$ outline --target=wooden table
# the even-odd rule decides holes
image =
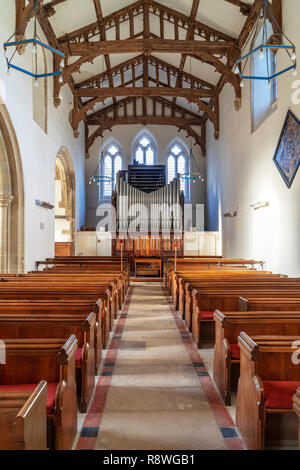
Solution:
[[[160,277],[162,277],[162,260],[157,258],[139,258],[135,259],[135,278],[137,274],[137,264],[157,264],[159,267],[160,273]]]

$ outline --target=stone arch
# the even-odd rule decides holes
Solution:
[[[9,114],[5,105],[0,103],[0,273],[6,273],[11,272],[16,273],[20,273],[24,272],[24,194],[23,173],[20,152],[17,139]]]
[[[75,197],[76,183],[73,162],[69,152],[65,147],[61,147],[57,155],[55,163],[55,180],[61,184],[55,186],[56,190],[55,201],[55,240],[56,248],[60,248],[58,244],[65,244],[67,251],[67,245],[69,248],[69,254],[74,253],[75,237],[75,231],[76,223],[75,219],[76,215]],[[59,225],[61,226],[61,230],[59,230]]]

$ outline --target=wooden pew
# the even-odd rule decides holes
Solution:
[[[95,304],[99,303],[99,298],[101,299],[102,305],[102,313],[101,313],[103,324],[102,333],[103,331],[103,347],[106,348],[109,336],[110,328],[111,309],[113,309],[114,297],[111,293],[111,289],[100,290],[102,289],[95,289],[89,290],[85,288],[82,290],[78,287],[65,286],[61,284],[55,285],[47,285],[47,289],[42,285],[35,283],[26,286],[22,283],[22,289],[19,284],[18,286],[6,285],[9,283],[5,283],[5,286],[0,285],[0,300],[25,300],[29,301],[35,299],[46,301],[57,301],[64,300],[65,302],[74,301],[86,302]]]
[[[262,450],[269,441],[273,445],[283,439],[291,441],[297,439],[297,418],[292,409],[293,396],[300,385],[300,366],[293,363],[292,356],[295,351],[294,341],[299,341],[300,337],[276,336],[256,336],[250,337],[242,331],[237,339],[241,350],[240,369],[240,377],[238,386],[236,418],[237,426],[249,450]]]
[[[271,285],[268,287],[259,283],[246,286],[221,288],[211,289],[201,289],[200,293],[197,289],[193,290],[193,304],[191,324],[192,336],[195,343],[200,349],[203,342],[211,343],[215,341],[215,328],[213,316],[215,310],[218,309],[222,311],[239,311],[239,296],[245,297],[254,295],[257,297],[261,296],[270,298],[283,297],[289,294],[293,298],[300,297],[299,290],[292,285],[290,289],[288,285],[281,286]]]
[[[242,330],[250,336],[265,335],[300,335],[300,312],[264,312],[221,312],[217,309],[214,315],[216,336],[214,352],[213,377],[216,385],[226,405],[231,405],[231,391],[236,389],[240,371],[240,351],[237,342],[237,338]]]
[[[259,272],[266,272],[264,271],[257,271],[254,266],[261,263],[251,260],[243,260],[243,264],[238,260],[223,259],[221,264],[213,260],[208,260],[208,264],[205,264],[205,259],[198,262],[184,263],[178,262],[175,270],[171,263],[169,269],[167,267],[165,276],[166,280],[166,284],[165,285],[171,294],[173,286],[174,276],[179,275],[184,276],[195,275],[199,275],[204,274],[205,271],[208,272],[226,271],[243,270]]]
[[[95,355],[95,374],[97,374],[99,370],[102,358],[103,341],[102,336],[102,325],[101,316],[103,313],[103,305],[101,299],[100,299],[95,303],[77,300],[62,301],[40,300],[33,299],[28,301],[24,300],[17,301],[13,300],[0,300],[0,315],[15,315],[20,314],[32,316],[41,315],[59,315],[70,316],[70,320],[80,318],[85,319],[91,312],[95,312],[96,317],[94,341]]]
[[[69,284],[75,286],[75,285],[88,286],[90,289],[92,286],[104,288],[103,286],[111,289],[112,298],[111,307],[110,325],[113,325],[114,318],[117,318],[118,313],[124,303],[126,292],[125,282],[123,276],[113,278],[115,274],[109,275],[104,275],[92,274],[89,272],[84,274],[75,272],[70,273],[65,271],[57,273],[46,271],[48,272],[36,273],[30,273],[21,277],[21,280],[27,282],[37,281],[38,282],[57,283],[62,280],[65,285]]]
[[[73,334],[77,337],[78,345],[75,359],[76,377],[77,393],[79,397],[80,412],[86,412],[92,396],[95,384],[95,356],[94,341],[96,317],[95,313],[91,313],[88,317],[81,315],[73,316],[61,314],[41,314],[27,315],[23,313],[13,314],[7,314],[0,313],[0,338],[13,339],[18,339],[22,338],[35,339],[68,338]]]
[[[67,341],[58,339],[3,339],[6,349],[6,364],[0,365],[0,392],[28,391],[33,392],[41,380],[47,381],[47,447],[59,450],[66,450],[71,449],[77,430],[77,403],[75,373],[75,358],[77,347],[77,339],[73,334]]]
[[[209,280],[212,287],[218,286],[221,280],[225,281],[229,279],[233,281],[238,280],[250,279],[251,281],[256,279],[261,280],[267,279],[268,281],[275,278],[280,280],[281,276],[263,272],[251,271],[228,271],[223,273],[218,272],[213,274],[214,275],[209,274],[204,277],[187,278],[179,277],[178,290],[176,286],[173,298],[174,304],[178,306],[178,309],[183,319],[190,317],[192,309],[192,293],[194,289],[208,283]]]
[[[47,450],[47,445],[46,407],[47,395],[47,382],[41,381],[36,387],[33,392],[24,392],[0,391],[0,450]]]
[[[300,311],[300,292],[298,298],[263,298],[252,297],[246,299],[243,297],[239,297],[239,310],[244,312],[249,311]]]

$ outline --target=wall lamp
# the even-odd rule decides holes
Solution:
[[[250,205],[250,208],[254,209],[252,210],[257,210],[268,207],[270,206],[270,202],[266,201],[260,201],[256,203]]]
[[[236,209],[233,213],[233,211],[229,212],[223,214],[223,217],[228,218],[228,217],[232,218],[237,216],[238,212]]]
[[[36,200],[35,203],[38,206],[46,209],[50,209],[50,210],[54,209],[55,206],[49,203],[44,201]]]

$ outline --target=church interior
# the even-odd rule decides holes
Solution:
[[[185,451],[300,450],[300,174],[300,84],[296,56],[300,47],[300,0],[0,0],[0,450],[97,450],[104,454],[121,451]]]

